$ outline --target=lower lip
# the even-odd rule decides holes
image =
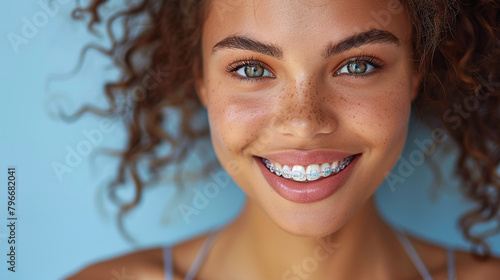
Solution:
[[[323,200],[329,197],[342,187],[347,179],[350,175],[360,156],[360,154],[354,156],[349,165],[343,170],[335,175],[331,175],[328,177],[309,182],[301,182],[289,180],[270,172],[263,163],[260,157],[254,157],[264,177],[270,186],[282,197],[292,202],[301,203],[311,203]]]

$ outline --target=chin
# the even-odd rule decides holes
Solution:
[[[279,228],[292,235],[300,237],[317,238],[327,236],[340,230],[349,219],[351,215],[345,215],[340,213],[325,215],[322,217],[305,215],[281,214],[273,220]],[[271,212],[269,216],[273,216]]]
[[[294,236],[315,238],[329,235],[336,232],[352,219],[353,215],[367,202],[377,187],[370,187],[372,190],[361,191],[361,186],[348,184],[349,191],[340,190],[336,195],[325,200],[314,203],[295,203],[284,199],[275,193],[271,194],[267,191],[267,196],[259,198],[254,196],[250,199],[254,199],[266,215],[271,219],[274,224],[282,230]],[[359,195],[360,190],[363,196]],[[354,190],[357,186],[358,190]]]

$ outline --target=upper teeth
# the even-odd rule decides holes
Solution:
[[[281,176],[287,179],[292,179],[296,181],[313,181],[318,179],[322,177],[329,177],[332,173],[336,174],[347,167],[353,158],[353,156],[350,156],[342,160],[330,163],[316,164],[312,164],[305,167],[302,165],[294,165],[291,167],[288,165],[282,165],[278,163],[273,163],[267,159],[263,158],[262,159],[263,162],[269,170],[279,176]]]

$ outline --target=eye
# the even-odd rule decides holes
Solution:
[[[266,69],[261,65],[255,64],[257,65],[251,65],[241,66],[237,68],[235,72],[244,77],[251,78],[272,77],[274,76]]]
[[[357,61],[353,62],[350,62],[344,66],[338,71],[337,70],[337,74],[341,74],[345,73],[350,74],[364,74],[373,70],[376,68],[372,65],[363,61]]]
[[[343,65],[341,69],[335,72],[336,75],[346,74],[349,75],[356,75],[360,76],[363,75],[367,75],[374,70],[383,66],[382,62],[378,62],[374,57],[368,57],[364,56],[350,59],[347,63]]]
[[[227,72],[233,77],[239,79],[243,81],[249,81],[256,82],[262,79],[269,78],[273,78],[276,76],[269,70],[270,68],[265,64],[256,58],[250,57],[243,60],[236,61],[226,66]]]

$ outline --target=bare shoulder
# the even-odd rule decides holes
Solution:
[[[489,259],[483,260],[476,259],[471,253],[464,251],[456,251],[456,274],[458,277],[458,279],[477,279],[492,280],[496,280],[500,279],[500,258],[492,256]]]
[[[174,280],[178,280],[184,279],[191,266],[199,252],[203,244],[208,236],[208,232],[204,234],[175,245],[172,250],[174,267]]]
[[[162,248],[158,247],[134,252],[114,258],[91,264],[75,274],[66,278],[67,280],[104,279],[133,279],[138,280],[145,279],[149,279],[153,280],[158,279],[163,279]]]
[[[493,257],[493,256],[486,260],[482,260],[476,259],[469,251],[456,249],[454,252],[454,261],[455,279],[462,280],[475,280],[479,279],[484,280],[500,280],[500,258]],[[411,236],[409,236],[417,251],[422,258],[425,265],[432,274],[434,279],[448,279],[448,269],[447,248],[437,244],[425,241],[421,239]]]
[[[154,248],[137,251],[124,255],[92,264],[73,275],[64,279],[69,280],[74,280],[103,279],[107,280],[112,279],[156,280],[165,279],[163,251],[163,247],[156,247]],[[196,255],[207,235],[205,234],[172,246],[173,252],[174,280],[178,280],[183,279]]]

